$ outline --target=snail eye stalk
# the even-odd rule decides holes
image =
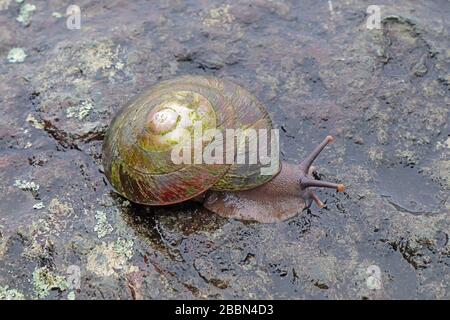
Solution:
[[[304,191],[310,187],[318,187],[329,188],[337,190],[337,192],[344,192],[345,188],[344,184],[338,184],[325,181],[315,180],[310,173],[315,169],[309,170],[312,168],[312,164],[319,154],[328,144],[334,140],[333,136],[328,136],[300,163],[301,177],[299,183],[302,191]],[[316,203],[318,207],[322,208],[326,206],[325,205],[312,190],[307,192],[308,197]]]
[[[304,189],[310,187],[319,187],[335,189],[339,192],[344,192],[346,187],[342,184],[338,184],[325,181],[315,180],[308,178],[305,179],[301,179],[300,184],[301,188]]]
[[[301,162],[300,166],[302,169],[304,174],[307,175],[310,168],[312,164],[317,157],[320,153],[325,147],[326,146],[334,140],[334,136],[328,135],[308,156]]]

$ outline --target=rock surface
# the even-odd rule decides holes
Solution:
[[[367,5],[360,1],[267,0],[209,1],[76,1],[81,9],[81,30],[66,28],[66,1],[0,0],[0,233],[0,299],[52,299],[251,298],[326,298],[338,299],[421,298],[450,298],[450,204],[449,199],[450,179],[449,96],[450,68],[449,1],[380,1],[382,29],[367,29]],[[327,201],[328,209],[314,208],[280,224],[259,224],[223,219],[193,204],[161,208],[135,206],[112,192],[101,171],[101,141],[114,112],[143,89],[163,79],[183,74],[208,74],[235,80],[257,96],[267,107],[280,130],[284,161],[298,161],[327,134],[336,135],[336,142],[318,159],[319,173],[328,180],[345,183],[349,190],[343,195],[327,190],[320,191],[321,198]]]

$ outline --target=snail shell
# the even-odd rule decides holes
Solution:
[[[273,125],[267,111],[255,97],[242,87],[230,81],[212,77],[198,76],[184,76],[175,79],[162,82],[143,92],[132,102],[120,110],[114,118],[106,134],[103,146],[103,163],[106,176],[116,191],[127,199],[137,203],[149,205],[165,205],[179,203],[195,197],[208,190],[235,191],[252,189],[269,181],[281,170],[280,165],[273,175],[260,175],[261,164],[239,164],[231,163],[209,164],[205,163],[175,164],[171,157],[173,148],[191,138],[195,127],[200,124],[203,130],[216,129],[225,136],[225,129],[271,129]],[[203,148],[209,141],[203,141]]]

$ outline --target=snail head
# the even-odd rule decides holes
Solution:
[[[318,197],[314,190],[314,189],[318,187],[331,188],[337,190],[337,192],[344,192],[345,188],[343,184],[337,184],[325,181],[317,180],[313,177],[316,169],[312,164],[322,150],[330,143],[334,140],[333,136],[329,135],[300,163],[300,177],[299,181],[301,193],[302,198],[306,200],[306,208],[310,207],[313,200],[317,205],[318,207],[322,208],[326,206]]]

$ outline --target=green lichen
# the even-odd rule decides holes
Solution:
[[[116,74],[117,70],[123,69],[124,63],[119,60],[120,44],[113,49],[113,42],[109,40],[107,41],[92,45],[88,48],[83,48],[81,52],[80,61],[80,67],[88,74],[95,74],[100,71],[101,71],[103,75],[109,78],[113,78]]]
[[[35,293],[38,298],[44,298],[49,295],[51,290],[55,290],[63,291],[67,289],[68,285],[66,279],[62,276],[56,275],[50,270],[46,267],[42,267],[34,270],[33,275],[33,284]]]
[[[50,202],[48,206],[48,211],[53,214],[61,216],[70,216],[74,211],[74,210],[70,203],[64,202],[63,202],[57,198],[53,198]]]
[[[217,25],[223,26],[224,25],[229,24],[235,20],[234,16],[230,14],[230,10],[231,6],[228,4],[212,9],[209,12],[209,16],[207,17],[203,20],[203,24],[208,27],[213,27]]]
[[[40,186],[34,182],[32,181],[21,180],[17,179],[19,180],[15,180],[14,186],[18,187],[19,188],[24,191],[33,191],[35,192],[39,190]]]
[[[26,121],[30,123],[34,127],[37,129],[44,129],[44,124],[36,119],[32,114],[29,114],[26,119]]]
[[[19,23],[20,22],[25,26],[29,25],[31,22],[31,17],[33,13],[36,9],[36,6],[31,4],[26,3],[21,6],[21,7],[19,15],[16,19]]]
[[[93,103],[90,101],[82,101],[82,103],[81,104],[77,106],[73,106],[68,108],[66,114],[67,118],[75,118],[81,121],[85,119],[90,113],[94,107]]]
[[[126,274],[136,272],[138,268],[128,263],[128,260],[133,256],[133,248],[134,242],[131,240],[127,240],[119,238],[116,242],[103,243],[95,247],[88,255],[87,260],[86,270],[102,277],[117,277],[120,270]]]
[[[74,300],[76,299],[76,295],[74,291],[72,291],[68,293],[67,298],[69,300]]]
[[[9,286],[0,286],[0,300],[23,300],[25,299],[24,294],[15,289],[9,289]]]
[[[35,203],[37,204],[33,205],[33,209],[39,210],[45,208],[44,204],[42,203],[44,202],[38,202],[40,203]]]
[[[134,244],[133,240],[129,239],[128,240],[121,238],[119,238],[115,244],[114,246],[114,250],[118,255],[122,255],[126,257],[129,259],[133,256],[133,248]]]
[[[105,212],[97,210],[95,215],[96,221],[97,219],[97,224],[95,225],[94,230],[97,234],[98,238],[102,238],[109,234],[114,230],[113,228],[108,222]]]
[[[21,48],[14,48],[10,50],[8,54],[7,59],[9,63],[20,63],[24,62],[25,59],[27,55],[26,55],[25,51]]]
[[[53,12],[52,15],[53,17],[58,19],[63,17],[63,15],[61,13],[57,12]]]

